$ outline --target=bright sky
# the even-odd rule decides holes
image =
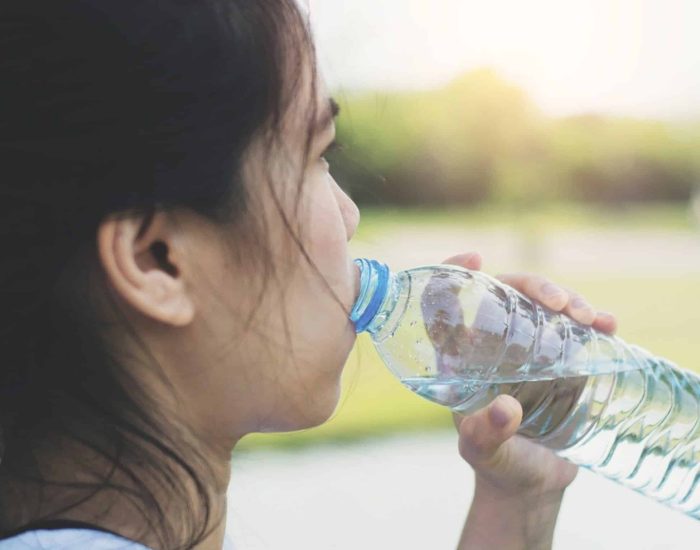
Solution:
[[[438,86],[466,70],[488,65],[524,88],[546,112],[556,115],[595,111],[599,112],[676,119],[700,118],[700,0],[479,0],[310,0],[321,62],[328,82],[334,89],[427,88]]]

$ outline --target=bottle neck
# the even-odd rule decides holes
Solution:
[[[360,275],[360,291],[350,316],[351,321],[355,324],[356,333],[367,332],[374,335],[381,329],[395,305],[397,298],[396,277],[385,264],[375,260],[357,259],[354,263],[359,267]]]

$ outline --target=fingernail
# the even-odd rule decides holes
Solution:
[[[547,283],[542,286],[541,290],[546,297],[552,297],[563,294],[563,289],[555,284],[551,283]]]
[[[508,406],[503,403],[503,399],[499,397],[494,401],[490,407],[489,412],[490,419],[495,426],[502,428],[508,424],[512,416]]]
[[[586,301],[583,298],[579,297],[575,297],[571,303],[571,304],[574,309],[592,309],[592,306]]]
[[[603,311],[600,311],[596,314],[600,317],[605,317],[609,319],[614,319],[614,315],[612,313]]]

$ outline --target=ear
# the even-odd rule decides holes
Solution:
[[[132,215],[110,216],[99,225],[97,236],[98,254],[107,279],[122,299],[139,313],[165,324],[180,327],[190,324],[194,316],[194,303],[182,278],[184,256],[176,247],[176,226],[170,222],[165,212],[156,212],[151,215]]]

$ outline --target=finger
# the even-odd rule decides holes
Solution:
[[[473,270],[481,270],[482,258],[480,254],[476,252],[470,252],[452,256],[442,263],[455,265]]]
[[[592,326],[597,330],[610,334],[614,334],[617,329],[617,320],[615,316],[610,313],[606,312],[598,312]]]
[[[452,412],[452,417],[455,428],[458,430],[461,423],[464,419],[466,417],[456,412]]]
[[[500,274],[496,278],[536,301],[555,311],[560,311],[567,306],[570,296],[568,292],[563,288],[544,277],[526,273]]]
[[[586,300],[579,294],[565,288],[569,295],[569,300],[562,312],[582,324],[590,325],[597,330],[611,334],[617,330],[617,320],[611,313],[598,311]]]
[[[497,452],[501,445],[516,433],[522,419],[522,407],[513,397],[506,395],[499,395],[490,405],[463,419],[459,427],[460,440],[459,447],[461,456],[473,466],[482,466],[495,460]]]
[[[597,316],[597,312],[590,303],[577,293],[569,291],[569,298],[568,302],[561,312],[582,324],[592,325]]]
[[[597,318],[597,311],[579,294],[554,283],[546,278],[526,273],[498,275],[498,278],[529,297],[541,303],[553,311],[561,312],[582,324],[591,325]],[[611,320],[602,321],[603,326],[607,328],[611,325]]]

